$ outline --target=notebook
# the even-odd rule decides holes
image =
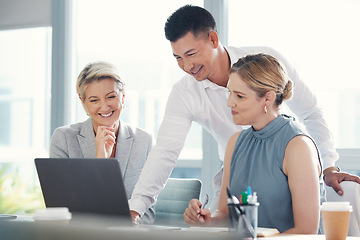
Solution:
[[[116,217],[121,217],[127,221],[131,222],[131,217],[120,168],[119,160],[115,159],[102,159],[96,158],[90,159],[64,158],[66,159],[56,158],[35,158],[35,164],[46,207],[67,207],[72,214],[77,213],[109,215]]]

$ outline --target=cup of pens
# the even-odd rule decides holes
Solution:
[[[259,204],[257,200],[256,192],[252,193],[251,189],[249,186],[246,191],[242,192],[238,199],[230,193],[230,191],[228,188],[228,199],[229,215],[230,229],[236,230],[237,234],[241,236],[241,238],[253,238],[253,239],[257,237],[258,219],[258,208]]]

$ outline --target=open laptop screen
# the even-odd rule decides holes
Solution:
[[[78,158],[66,158],[62,159],[58,158],[36,158],[35,163],[46,207],[68,207],[71,213],[86,213],[108,215],[127,218],[131,221],[128,203],[119,164],[119,160],[115,159],[102,159],[96,158],[92,159]]]

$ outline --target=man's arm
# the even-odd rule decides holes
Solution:
[[[151,206],[155,203],[157,195],[164,187],[172,171],[176,164],[176,161],[184,145],[186,137],[190,128],[192,120],[189,108],[189,105],[185,99],[184,95],[179,93],[177,89],[173,88],[168,100],[163,121],[159,129],[156,144],[152,149],[142,170],[141,174],[130,199],[129,204],[133,220],[135,220],[136,216],[141,215]]]
[[[352,181],[356,182],[360,184],[360,177],[346,173],[342,172],[336,167],[329,167],[323,171],[325,184],[333,188],[336,193],[341,196],[342,194],[343,196],[343,189],[340,185],[341,182],[344,181]]]
[[[296,71],[285,58],[275,51],[276,50],[271,49],[273,55],[279,59],[285,66],[289,77],[294,83],[293,99],[288,100],[287,104],[292,112],[295,113],[298,118],[304,125],[309,133],[314,139],[319,149],[323,163],[324,177],[326,185],[330,186],[340,195],[342,195],[342,189],[339,183],[343,181],[355,181],[360,183],[360,178],[356,176],[347,173],[336,171],[335,163],[339,157],[338,153],[337,153],[332,135],[327,125],[322,112],[318,106],[316,97],[301,79]]]
[[[327,125],[322,112],[317,103],[317,99],[315,95],[302,80],[294,67],[279,53],[273,49],[270,48],[268,51],[282,62],[286,69],[289,79],[293,81],[294,85],[292,98],[285,102],[285,103],[293,113],[297,116],[297,120],[303,123],[308,132],[315,141],[320,152],[323,163],[323,168],[325,169],[331,166],[335,166],[335,162],[339,156],[336,151],[332,135]]]

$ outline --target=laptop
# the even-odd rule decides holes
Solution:
[[[105,159],[95,158],[91,159],[79,158],[35,158],[35,164],[46,207],[67,207],[73,215],[78,213],[87,214],[98,214],[116,217],[120,217],[131,223],[131,217],[120,168],[119,160],[115,159]]]

